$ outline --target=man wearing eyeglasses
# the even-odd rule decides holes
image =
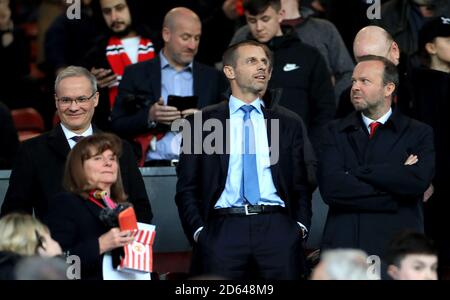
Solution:
[[[99,98],[96,79],[86,68],[70,66],[59,73],[55,82],[55,103],[58,115],[61,121],[52,131],[24,142],[19,151],[11,175],[9,185],[1,211],[1,215],[16,211],[34,213],[40,219],[44,219],[47,212],[48,202],[52,197],[63,190],[62,183],[65,161],[69,152],[82,137],[89,136],[99,131],[91,122]],[[122,179],[125,191],[134,207],[139,221],[147,223],[151,222],[152,214],[150,205],[142,178],[133,155],[130,144],[123,142],[123,154],[120,158],[120,164]]]

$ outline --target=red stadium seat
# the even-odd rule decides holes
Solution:
[[[40,113],[33,108],[24,108],[20,109],[15,109],[11,111],[11,114],[17,131],[19,136],[19,140],[22,142],[23,141],[39,135],[45,131],[44,121]]]

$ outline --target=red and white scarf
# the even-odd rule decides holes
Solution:
[[[112,70],[117,76],[118,82],[113,86],[109,86],[109,93],[110,107],[112,110],[118,91],[118,86],[124,72],[125,67],[131,64],[133,64],[125,51],[124,47],[120,39],[116,37],[111,37],[108,42],[106,50],[107,59],[110,65]],[[140,62],[151,59],[155,57],[155,51],[152,42],[148,39],[141,37],[138,50],[138,62]]]

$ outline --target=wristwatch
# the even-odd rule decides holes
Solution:
[[[148,128],[149,128],[151,129],[156,127],[157,126],[157,122],[156,121],[152,121],[148,120]]]

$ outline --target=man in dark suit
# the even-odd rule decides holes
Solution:
[[[1,211],[2,215],[15,211],[21,211],[35,214],[39,219],[44,219],[48,209],[48,204],[52,197],[63,190],[62,181],[66,158],[70,150],[79,138],[91,135],[98,130],[90,123],[98,102],[99,93],[97,91],[96,79],[89,71],[83,68],[70,66],[59,73],[55,83],[55,103],[61,123],[50,132],[24,142],[20,148],[16,161],[11,174],[9,185]],[[123,153],[119,160],[124,188],[130,202],[134,205],[138,220],[142,222],[151,223],[152,213],[142,177],[136,164],[130,145],[126,141],[123,145]]]
[[[165,18],[162,32],[164,47],[157,57],[152,60],[131,65],[126,68],[119,89],[118,94],[111,118],[113,131],[128,139],[144,134],[145,138],[139,140],[141,147],[139,155],[142,163],[146,161],[152,165],[178,159],[179,151],[179,143],[175,142],[178,138],[170,130],[170,124],[175,120],[193,113],[199,108],[215,103],[220,99],[220,94],[224,91],[225,87],[223,76],[216,70],[193,60],[197,52],[201,34],[201,22],[197,15],[187,8],[178,7],[169,11]],[[168,105],[168,99],[170,95],[179,96],[198,96],[196,107],[180,111],[176,107]]]
[[[193,267],[201,266],[200,273],[216,275],[231,279],[251,278],[282,279],[295,279],[301,277],[303,270],[302,242],[310,225],[311,215],[311,196],[308,190],[303,157],[303,139],[301,123],[297,114],[279,106],[268,107],[259,99],[266,89],[272,70],[271,52],[266,46],[255,41],[246,41],[229,47],[223,56],[224,72],[230,83],[232,93],[229,100],[209,107],[187,118],[183,128],[183,144],[179,162],[176,201],[184,230],[188,238],[194,244]],[[209,126],[214,126],[217,138],[211,143]]]
[[[398,83],[398,73],[394,64],[384,57],[368,55],[359,58],[359,62],[353,73],[352,82],[351,99],[356,110],[345,118],[334,121],[325,127],[319,157],[319,186],[323,199],[330,207],[322,241],[322,248],[359,248],[371,255],[383,255],[389,239],[398,231],[408,229],[423,232],[423,215],[422,204],[423,194],[429,185],[434,174],[435,156],[432,130],[429,126],[405,116],[397,109],[391,110],[392,98]]]

